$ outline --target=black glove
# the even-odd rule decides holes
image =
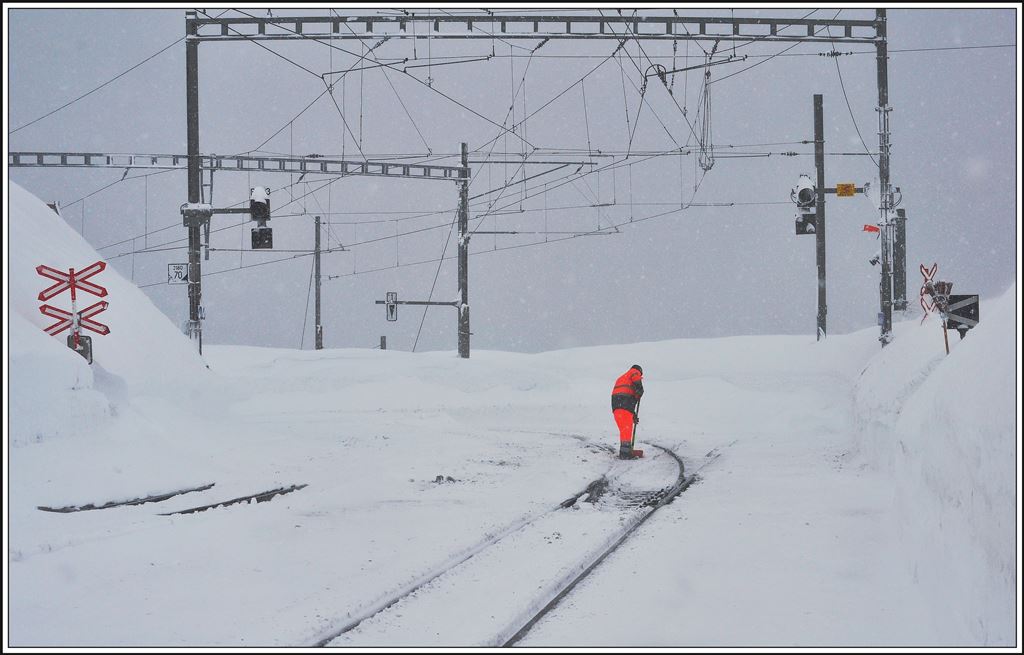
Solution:
[[[634,424],[638,424],[640,422],[638,416],[634,414],[634,421],[633,419]]]

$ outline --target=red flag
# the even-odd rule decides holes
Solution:
[[[872,232],[876,233],[880,232],[880,228],[876,226],[872,225],[865,224],[862,231],[868,232]]]

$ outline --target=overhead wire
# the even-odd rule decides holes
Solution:
[[[345,176],[335,176],[325,184],[282,205],[282,209],[310,195],[316,198],[315,194]],[[396,235],[363,241],[350,245],[360,245],[384,240],[398,236],[404,236],[432,229],[437,229],[446,225],[438,225],[430,227],[406,232]],[[378,222],[387,222],[412,220],[454,211],[453,209],[445,209],[434,212],[420,213],[408,217],[383,221]],[[102,246],[100,250],[123,244],[147,235],[143,234]],[[222,227],[212,230],[212,234],[243,226],[248,222],[243,220],[241,223]],[[130,254],[138,254],[157,251],[151,248],[117,254],[110,258],[114,258]],[[150,235],[155,234],[178,227],[181,223],[176,223],[148,232]],[[159,248],[184,241],[185,237],[155,245],[153,248]],[[307,214],[303,213],[297,214],[275,214],[276,219],[302,216]],[[275,189],[272,193],[285,190],[290,187],[301,183],[295,181],[294,183]],[[235,251],[236,249],[210,247],[210,251]],[[360,221],[352,224],[370,224],[379,221]],[[244,200],[228,207],[234,207],[244,203]],[[173,249],[185,248],[184,245]],[[274,249],[279,252],[279,249]]]
[[[523,50],[529,50],[529,48],[519,45],[497,36],[492,32],[485,30],[475,23],[473,23],[470,29],[481,32],[506,45]],[[450,16],[456,15],[444,9],[440,9],[441,12]]]
[[[64,109],[96,92],[155,58],[166,51],[185,40],[185,37],[181,37],[163,48],[112,78],[87,92],[44,114],[8,132],[11,135],[36,123]]]
[[[625,159],[610,162],[594,170],[582,174],[576,173],[571,173],[543,184],[525,188],[525,198],[536,198],[539,194],[531,192],[543,186],[546,190],[554,190],[577,179],[585,181],[587,176],[606,170],[613,170],[627,165]],[[413,215],[396,219],[388,219],[384,221],[360,221],[355,224],[363,223],[370,224],[376,222],[387,222],[413,220],[449,212],[456,208],[446,208],[433,212],[405,212]],[[638,164],[653,158],[680,154],[678,148],[650,153],[644,153],[643,158],[631,163]],[[490,189],[470,197],[471,201],[500,191],[511,186],[522,184],[524,180],[521,180]],[[806,141],[789,141],[785,142],[770,142],[759,144],[731,144],[719,147],[725,148],[732,147],[744,147],[760,145],[788,145],[809,143]],[[325,184],[293,200],[297,202],[310,195],[316,198],[315,194],[345,176],[334,176]],[[505,205],[493,210],[494,202],[489,203],[476,203],[470,202],[470,207],[476,206],[489,205],[487,212],[492,215],[497,211],[503,211],[512,205]],[[155,234],[178,226],[180,224],[176,223],[156,230],[148,234]],[[274,213],[277,218],[284,218],[300,216],[305,214],[288,214]],[[242,223],[217,229],[212,232],[217,232],[238,227],[246,223]],[[527,181],[552,172],[557,169],[552,169],[527,178]],[[109,244],[99,249],[103,249],[124,243],[132,239],[125,240]],[[184,239],[177,240],[157,245],[162,246],[184,241]],[[274,193],[284,190],[293,185],[286,185],[274,190]],[[426,229],[437,229],[448,224],[442,224]],[[367,242],[379,241],[394,237],[384,237]],[[136,235],[133,239],[141,238],[146,235]],[[244,200],[230,206],[236,206],[245,202]],[[478,216],[474,216],[473,220],[482,217],[483,213]],[[398,235],[403,236],[416,232],[409,232]],[[376,214],[387,213],[389,212],[368,212]],[[291,203],[287,203],[281,207],[286,207]],[[635,152],[633,157],[640,156]],[[641,206],[645,203],[634,203]],[[146,250],[134,251],[140,253]],[[567,167],[561,165],[559,169]],[[338,212],[342,213],[354,213],[352,212]]]
[[[336,108],[345,129],[353,140],[353,142],[365,162],[367,159],[363,153],[360,145],[352,131],[346,119],[343,111],[338,104],[333,92],[333,84],[327,82],[326,78],[320,78],[325,85],[334,105]]]
[[[601,68],[604,64],[611,60],[623,45],[625,41],[620,40],[615,50],[610,54],[606,56],[594,67],[574,82],[524,117],[520,124],[531,118],[557,100],[573,88],[578,84],[582,83],[585,79]],[[491,140],[481,145],[480,148],[485,147],[491,143]],[[518,127],[519,123],[513,125],[513,127]],[[500,137],[496,137],[492,141],[496,139]]]
[[[797,42],[792,45],[779,52],[745,68],[715,80],[711,83],[718,83],[745,72],[770,61],[774,58],[781,55],[798,46],[801,45],[801,42]],[[820,28],[815,31],[815,35],[821,32],[825,28]],[[837,17],[842,10],[841,9],[836,14]]]
[[[859,139],[865,151],[872,160],[873,164],[877,167],[878,163],[872,155],[862,135],[853,112],[845,86],[839,62],[839,56],[833,57],[835,63],[837,75],[847,108],[852,122]],[[828,34],[831,39],[831,31],[829,27]],[[833,52],[835,47],[833,42]]]
[[[652,215],[614,224],[601,230],[581,231],[573,232],[571,236],[567,236],[543,241],[504,247],[493,250],[485,250],[475,254],[515,249],[553,243],[573,238],[578,238],[621,227],[631,223],[638,223],[674,214],[694,206],[704,206],[691,201],[704,178],[703,175],[695,186],[694,194],[686,205]],[[441,256],[443,258],[414,261],[393,265],[367,269],[350,273],[326,276],[326,280],[330,280],[418,265],[441,262],[454,258]],[[212,272],[205,274],[208,276],[269,265],[293,260],[300,257],[313,255],[312,251],[298,251],[295,255]],[[790,204],[785,202],[779,203],[739,203],[709,204],[709,206],[727,206],[745,204]],[[425,228],[421,231],[443,227],[450,228],[454,225],[454,221],[430,228]],[[157,282],[143,285],[139,288],[145,288],[165,284],[165,282]],[[394,237],[390,236],[372,240],[366,242],[383,240]],[[665,203],[674,206],[678,203]]]
[[[947,50],[968,49],[978,48],[991,47],[1016,47],[1011,44],[1012,45],[1004,46],[976,46],[972,47],[968,46],[969,47],[948,48],[940,48],[920,49],[911,49],[905,50],[903,51],[902,52],[916,52],[927,50]],[[140,177],[148,177],[149,175],[160,174],[158,173],[170,172],[168,171],[160,171],[156,173],[150,173],[143,176],[137,176],[130,178],[126,178],[129,179],[137,179]],[[774,55],[768,56],[768,58],[764,61],[766,62],[759,62],[761,63],[765,63],[772,58],[776,56],[782,56],[786,51],[784,50],[783,52],[779,53],[775,53]],[[590,144],[589,141],[589,129],[588,132],[588,148],[591,152],[591,156],[593,156],[593,149]],[[650,220],[650,219],[658,217],[658,215],[653,216],[649,217],[638,219],[637,223],[638,222],[642,220]],[[840,76],[840,81],[842,85],[842,83],[841,72],[839,71],[838,60],[837,62],[837,72],[839,72]],[[752,66],[737,72],[733,74],[734,75],[747,70],[754,67]],[[515,183],[518,184],[524,184],[524,190],[525,188],[525,179]],[[524,121],[531,116],[532,116],[537,112],[535,111],[528,116],[524,118]],[[597,66],[600,66],[607,61],[607,58],[602,61],[603,62]],[[695,186],[695,194],[696,192],[696,187],[699,187],[699,181]],[[848,53],[851,54],[870,54],[868,53]],[[847,101],[848,107],[849,109],[849,100],[847,96]],[[337,180],[335,179],[328,183],[329,184],[330,184]],[[889,52],[900,52],[902,51],[899,51],[894,50]],[[570,179],[570,182],[574,184],[575,185],[574,181]],[[721,79],[715,81],[720,81],[723,79],[727,79],[725,78],[719,78]],[[577,82],[582,84],[582,78],[581,80]],[[541,173],[545,174],[551,172],[553,171],[547,171],[546,173]],[[692,206],[692,202],[687,205],[688,206]],[[263,144],[264,146],[266,142],[265,141],[260,147],[262,147]],[[323,93],[321,93],[321,95],[317,98],[322,97]],[[561,96],[556,96],[556,98],[552,99],[552,101],[558,97],[560,97]],[[491,203],[492,207],[497,198],[495,201]],[[865,150],[867,150],[866,144],[864,144],[865,146]],[[806,53],[809,54],[818,54],[816,53]],[[845,95],[845,86],[844,88],[844,97]],[[851,118],[853,117],[852,114],[852,109],[851,112]],[[84,200],[84,198],[80,199],[79,200],[79,201]],[[505,126],[503,125],[502,126],[498,126],[502,128]],[[730,76],[725,76],[727,77],[731,77],[732,75],[728,75]],[[122,180],[118,180],[122,182],[124,178],[123,177]],[[701,181],[703,181],[703,177],[702,176]],[[745,45],[749,45],[749,43],[747,44],[743,44]],[[621,59],[620,61],[620,67],[621,65]],[[547,104],[550,104],[550,100]],[[627,121],[628,119],[628,113],[627,115]],[[27,127],[27,125],[25,126],[21,126],[23,127]],[[107,186],[112,186],[113,184],[109,185]],[[450,239],[450,233],[449,235],[449,241]],[[856,127],[856,123],[854,120],[855,125]],[[863,143],[863,137],[862,140],[862,145]],[[428,146],[427,145],[429,151],[429,144]],[[169,229],[167,228],[161,228],[164,229]],[[125,71],[126,73],[130,71]],[[584,80],[585,78],[587,76],[584,76]],[[639,114],[639,109],[638,111],[638,116]],[[514,128],[515,124],[515,122],[513,126]],[[858,135],[859,133],[859,128],[858,130]],[[308,297],[307,299],[307,304],[308,302]],[[796,56],[794,55],[789,55],[792,56]],[[305,70],[309,71],[307,70],[309,69],[304,69]],[[870,155],[870,152],[867,153]],[[620,42],[620,46],[621,48],[621,44]],[[646,57],[646,53],[644,53],[645,55]],[[302,68],[305,68],[303,67],[299,66]],[[386,73],[385,71],[385,75],[386,77]],[[17,129],[21,129],[23,128],[19,128]],[[843,154],[847,154],[849,153],[845,153]],[[557,170],[559,169],[555,169],[553,170]],[[105,187],[103,188],[107,188],[109,187]],[[499,197],[500,199],[500,195],[499,193]],[[637,203],[638,205],[641,203]],[[446,241],[446,245],[447,247],[447,243]],[[534,245],[538,245],[540,244],[536,244]],[[442,252],[442,256],[443,258],[443,254]],[[614,56],[614,52],[613,55],[611,56]],[[45,117],[40,117],[42,118],[46,117],[44,116]],[[628,149],[627,152],[629,152]],[[742,47],[744,46],[739,46]],[[546,104],[544,105],[547,106]],[[532,176],[535,177],[537,176]]]
[[[254,148],[243,152],[236,153],[236,155],[244,155],[259,152],[261,148],[292,124],[316,103],[321,98],[328,94],[329,90],[325,88],[309,103],[279,129]]]
[[[528,180],[558,169],[552,169],[527,178],[525,172],[525,167],[528,156],[525,152],[525,145],[528,141],[524,137],[520,137],[524,149],[521,153],[522,160],[510,179],[506,174],[505,182],[503,186],[480,195],[468,198],[466,202],[490,193],[499,192],[498,196],[490,203],[485,211],[475,217],[478,221],[476,228],[467,235],[471,238],[483,224],[483,219],[492,214],[491,210],[507,189],[516,184],[522,184],[525,190],[525,184]],[[511,132],[514,136],[516,124],[514,111],[516,100],[521,90],[524,95],[524,108],[525,106],[525,83],[532,59],[528,59],[518,86],[512,90],[510,105],[500,127],[504,129],[511,116],[512,122]],[[498,139],[504,134],[506,138],[505,145],[507,151],[507,138],[508,130],[495,136],[489,143],[490,147],[484,159],[484,163],[490,160],[493,151]],[[515,70],[513,64],[510,74],[510,82],[514,85]],[[524,178],[517,182],[511,182],[521,170]],[[524,133],[528,115],[518,125],[522,126]],[[544,41],[532,50],[530,54],[534,53],[544,44]],[[479,171],[473,178],[479,175]],[[514,63],[510,59],[510,64]]]
[[[352,138],[354,143],[362,156],[362,149],[359,141],[355,136],[344,115],[344,113],[338,105],[333,93],[333,84],[328,82],[323,73],[317,73],[293,60],[264,45],[257,40],[250,37],[227,25],[228,30],[242,37],[246,41],[250,42],[319,79],[325,86],[325,90],[329,93],[334,104],[340,116],[345,129]],[[344,51],[355,56],[360,60],[366,57],[365,53],[361,55],[345,50]],[[247,13],[238,9],[233,10],[251,18],[255,18]],[[323,94],[312,101],[315,103]],[[362,159],[366,160],[365,155]]]
[[[125,176],[89,193],[71,202],[61,204],[61,208],[68,208],[116,185],[126,181],[150,177],[178,170],[186,170],[184,169],[165,169],[161,170],[129,177]]]
[[[308,73],[313,76],[322,79],[321,75],[291,59],[264,45],[258,41],[228,25],[225,25],[228,30],[243,38],[243,40],[250,42],[256,45],[277,57]],[[233,10],[250,17],[254,17],[237,9]],[[203,9],[196,10],[208,16],[208,13]]]
[[[324,185],[318,188],[313,191],[293,199],[292,201],[286,203],[281,207],[285,207],[301,200],[308,195],[335,182],[345,176],[337,176]],[[211,234],[243,226],[248,222],[244,220],[240,223],[226,226],[211,230]],[[187,240],[187,236],[159,244],[153,248],[158,248]],[[155,234],[176,227],[181,226],[179,222],[151,232],[150,234]],[[289,187],[302,183],[300,182],[295,182],[271,191],[274,193],[288,189]],[[98,249],[103,249],[124,243],[132,239],[127,239],[104,246]],[[121,257],[131,253],[129,251],[108,257],[110,259]],[[136,251],[135,254],[150,252],[155,251],[152,248]],[[230,205],[229,208],[238,206],[243,204],[248,201],[243,200]],[[211,251],[219,249],[216,248],[210,248]],[[139,235],[133,238],[138,238],[144,235]],[[181,246],[177,248],[182,248],[187,246]]]
[[[428,303],[432,300],[433,294],[435,290],[440,271],[442,267],[446,252],[451,239],[452,229],[459,217],[456,215],[451,222],[449,228],[441,255],[438,264],[428,297]],[[430,305],[425,305],[423,311],[412,349],[415,352],[425,320],[426,315]],[[396,262],[396,267],[399,265]]]
[[[674,143],[678,146],[678,142],[658,115],[651,104],[645,101],[644,95],[630,78],[630,84],[640,95],[640,101],[641,105],[646,104],[649,109],[658,121]],[[631,39],[637,43],[639,49],[652,65],[653,63],[643,50],[640,41],[632,31],[628,24],[625,26],[628,33],[623,33],[623,39],[619,42],[624,46],[625,42]],[[693,126],[688,119],[686,111],[678,105],[678,101],[674,97],[674,95],[669,94],[688,126],[692,135],[697,136]],[[641,76],[642,78],[646,79],[644,72],[643,72],[626,50],[627,55],[630,62]],[[620,74],[625,75],[621,70],[621,60],[620,63]],[[609,26],[613,34],[616,34],[613,29]],[[600,10],[602,15],[603,17],[603,11]],[[638,109],[638,118],[639,116],[639,107]],[[686,142],[689,143],[689,137]],[[625,88],[623,91],[625,96]]]
[[[509,250],[545,245],[582,237],[591,234],[596,234],[598,230],[587,232],[577,232],[572,235],[553,239],[509,246],[488,250],[483,250],[473,254],[476,256]],[[410,262],[396,266],[386,266],[345,274],[330,277],[335,279],[408,267],[438,262],[440,260],[423,260]],[[665,217],[683,211],[693,205],[689,204],[653,215],[629,221],[625,221],[611,227],[615,228],[622,227],[631,223],[638,223]],[[703,175],[696,185],[691,201],[704,178]],[[446,259],[452,259],[457,256],[451,256]]]
[[[429,154],[432,150],[429,145],[407,107],[404,101],[388,75],[386,67],[382,67],[381,71],[404,111],[419,137],[427,149]],[[345,22],[341,23],[355,36],[355,31]],[[381,64],[380,60],[375,56],[370,56],[376,63]],[[337,11],[332,8],[331,11],[338,17]],[[370,55],[372,49],[363,56]],[[383,40],[376,45],[380,45],[385,41]]]
[[[400,70],[396,66],[384,63],[382,67],[389,68],[405,75],[436,93],[480,118],[496,126],[502,127],[491,119],[454,98],[421,80],[410,73]],[[302,39],[316,42],[327,47],[335,49],[358,57],[358,54],[345,49],[311,35],[302,33],[290,28],[285,25],[278,25],[281,29],[299,37]],[[236,8],[234,11],[250,17],[254,17]],[[533,144],[527,143],[532,147],[534,147]]]
[[[300,346],[300,351],[304,346],[304,338],[307,324],[309,304],[309,298],[311,294],[312,284],[315,267],[315,258],[311,263],[309,283],[307,290],[306,304],[303,315],[303,325],[301,333]]]
[[[277,55],[295,65],[299,68],[313,75],[317,74],[313,73],[301,65],[294,61],[283,55],[280,55],[280,53],[277,53],[270,49],[257,43],[257,45],[259,45],[272,53]],[[156,252],[166,250],[176,250],[179,248],[163,248],[163,245],[152,248],[148,249],[147,248],[145,252]],[[335,179],[336,180],[332,180],[326,184],[324,186],[327,186],[337,180]],[[323,92],[321,95],[317,96],[317,98],[314,98],[313,103],[318,98],[323,96]],[[304,112],[312,103],[311,103],[305,107],[303,111]],[[260,147],[266,143],[266,141],[262,142],[258,147]],[[119,182],[124,180],[126,176],[123,176]],[[150,174],[146,174],[146,176],[156,174],[158,173],[152,173]],[[161,229],[157,231],[162,231],[168,228],[161,228]],[[496,199],[492,204],[496,203],[498,199]],[[167,172],[169,171],[160,171],[160,173]],[[85,199],[80,199],[80,201],[76,201],[76,202],[80,202]],[[291,202],[294,202],[299,199],[295,199]],[[275,134],[271,136],[271,138],[277,134],[275,132]],[[525,178],[524,180],[521,180],[521,182],[525,182]],[[228,228],[233,227],[235,226],[228,226]],[[142,176],[135,176],[138,177],[144,177]],[[330,89],[330,85],[328,89],[329,91]],[[351,132],[350,128],[348,132]],[[346,128],[348,127],[346,123]],[[136,179],[134,178],[129,178],[132,179]],[[217,249],[220,250],[224,250],[222,249]],[[280,260],[275,260],[278,261],[282,261]],[[301,116],[302,112],[300,112]],[[344,121],[344,117],[342,117],[343,119]],[[289,125],[292,123],[291,121]],[[353,139],[354,141],[354,137],[353,135]],[[318,188],[323,188],[323,185],[322,187]],[[500,196],[499,194],[499,198],[500,200]],[[301,197],[299,198],[303,198],[305,197]],[[225,229],[227,228],[223,228],[221,229]],[[422,230],[418,230],[416,231],[420,231]],[[172,242],[170,243],[174,243],[176,242]],[[271,262],[267,262],[265,263],[269,263]],[[280,133],[280,129],[279,132],[277,133]],[[376,241],[376,239],[373,240]],[[336,105],[337,107],[337,102]],[[429,150],[429,145],[428,148]]]
[[[363,245],[383,241],[400,236],[405,236],[423,232],[448,226],[448,222],[443,224],[430,226],[423,228],[412,230],[396,235],[389,235],[382,237],[375,238],[349,244],[353,248],[358,245]],[[282,206],[285,207],[299,201],[307,196],[331,185],[346,176],[339,176],[334,177],[316,189],[300,196]],[[135,251],[137,254],[141,253],[158,251],[156,249],[186,240],[183,238],[159,244],[147,250]],[[626,164],[619,162],[611,162],[601,168],[613,168],[621,166]],[[235,228],[240,226],[236,224],[210,231],[213,233]],[[259,265],[290,260],[295,257],[288,257],[261,263]],[[210,247],[210,251],[235,251],[235,249],[219,248]],[[556,184],[554,189],[569,183],[569,181],[563,181],[567,178],[563,177],[560,183]],[[652,155],[643,159],[632,163],[639,163],[662,155]],[[247,266],[230,269],[225,269],[225,271],[238,270],[251,267],[253,265],[245,265]],[[127,255],[132,253],[126,252],[107,258],[111,259]],[[500,209],[504,209],[517,204],[513,201]],[[481,219],[487,214],[483,214],[473,217],[473,220]],[[167,248],[169,250],[185,248],[187,246],[175,246],[177,247]],[[286,187],[281,187],[273,192],[282,191]],[[549,182],[544,184],[545,188],[553,184]],[[308,253],[311,251],[303,250],[296,252]],[[321,251],[324,252],[330,252],[335,249]],[[527,197],[533,197],[538,194],[532,194]],[[533,188],[540,188],[540,184]],[[491,204],[492,207],[496,201],[493,201]],[[493,190],[498,192],[501,188]],[[584,176],[589,174],[589,172],[582,175]],[[237,205],[245,201],[234,204]],[[434,212],[438,214],[443,212]],[[221,270],[214,273],[222,272]],[[571,175],[565,177],[573,177]],[[241,225],[245,225],[244,221]],[[554,181],[559,183],[559,180]],[[207,275],[212,275],[212,272]]]

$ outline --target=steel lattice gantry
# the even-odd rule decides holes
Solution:
[[[409,12],[404,15],[289,16],[269,17],[242,16],[213,18],[208,16],[194,19],[197,37],[205,41],[393,38],[500,39],[615,39],[624,38],[651,40],[717,39],[724,41],[756,40],[771,42],[819,41],[823,43],[874,43],[878,38],[876,20],[841,20],[750,17],[746,18],[702,17],[666,15],[570,15],[430,14]],[[829,34],[828,28],[836,28],[836,35]],[[782,33],[794,28],[795,32],[787,34]]]
[[[469,168],[400,162],[350,160],[316,157],[282,157],[239,155],[200,155],[200,169],[208,171],[258,172],[274,172],[294,174],[359,175],[463,181],[469,178]],[[8,156],[8,167],[83,167],[129,169],[188,169],[188,155],[164,154],[44,152],[10,152]]]

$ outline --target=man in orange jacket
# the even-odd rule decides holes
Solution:
[[[637,410],[639,401],[644,392],[642,383],[643,371],[640,365],[633,365],[627,372],[618,377],[612,390],[611,401],[613,416],[620,433],[620,445],[619,458],[624,459],[633,459],[633,439],[635,426],[639,421]]]

